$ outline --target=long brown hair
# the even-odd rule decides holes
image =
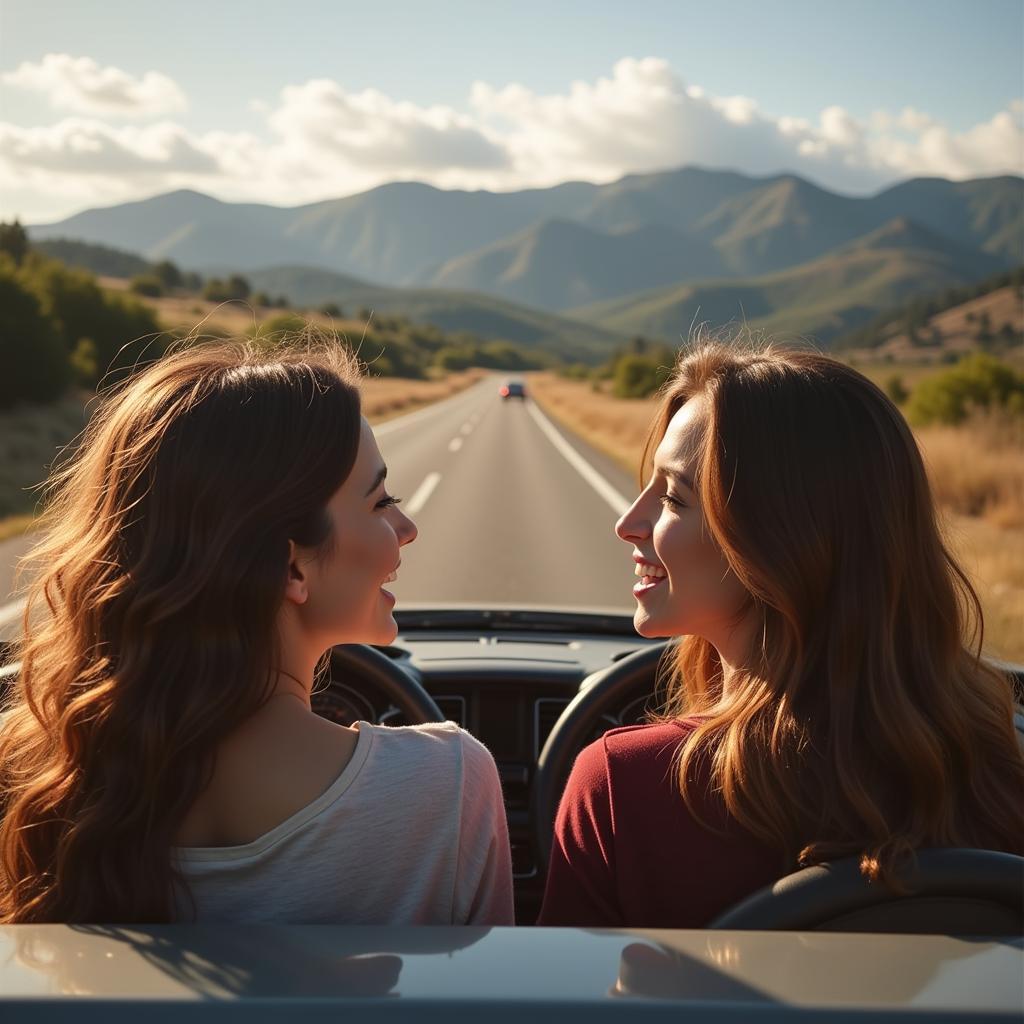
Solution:
[[[157,922],[172,918],[177,880],[170,853],[181,820],[209,778],[219,742],[266,698],[278,664],[275,622],[286,582],[289,540],[324,552],[333,533],[324,505],[352,470],[360,437],[360,404],[355,363],[340,347],[328,344],[268,349],[248,342],[183,347],[141,371],[104,400],[67,465],[52,479],[43,537],[29,557],[39,571],[28,593],[18,677],[0,739],[0,922]],[[36,626],[35,610],[44,604],[49,614]]]
[[[757,629],[747,664],[723,692],[723,669],[714,646],[696,635],[680,638],[666,717],[697,716],[697,725],[680,754],[679,785],[692,810],[696,779],[709,779],[731,815],[795,867],[856,853],[866,876],[892,881],[897,863],[912,850],[929,845],[961,845],[1024,852],[1024,761],[1015,736],[1011,681],[981,659],[982,609],[971,584],[942,541],[928,479],[915,439],[900,412],[872,382],[848,366],[816,352],[768,347],[758,351],[705,342],[684,353],[667,384],[645,450],[645,467],[674,414],[690,399],[702,395],[709,409],[695,483],[709,533],[746,591]]]

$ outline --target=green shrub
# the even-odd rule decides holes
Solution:
[[[612,390],[615,396],[621,398],[645,398],[654,393],[666,379],[669,369],[652,358],[639,355],[624,355],[618,359],[614,370]]]
[[[300,333],[306,331],[309,326],[308,321],[303,317],[294,313],[283,313],[271,317],[250,329],[250,333],[255,336],[269,337],[277,339],[282,335]]]
[[[248,299],[251,293],[250,287],[247,280],[239,275],[233,275],[225,281],[216,277],[208,279],[203,289],[203,297],[212,302],[222,302]]]
[[[30,246],[27,233],[16,217],[11,223],[0,222],[0,252],[6,253],[16,265],[20,265],[28,253]]]
[[[131,290],[135,293],[146,297],[157,298],[162,296],[164,292],[164,287],[161,281],[157,276],[150,274],[138,275],[132,278],[130,285]]]
[[[43,315],[50,319],[64,344],[65,359],[73,352],[82,337],[93,340],[100,376],[114,371],[115,377],[135,364],[144,351],[147,357],[159,355],[163,344],[158,324],[152,310],[134,297],[103,292],[90,272],[70,269],[57,261],[45,259],[31,252],[18,272],[20,282],[38,298]]]
[[[70,384],[71,372],[67,350],[52,321],[45,315],[38,297],[12,274],[13,261],[8,261],[0,270],[0,366],[4,367],[0,379],[0,408],[8,408],[20,401],[48,402],[61,396]]]
[[[1024,376],[1005,363],[987,353],[974,353],[947,370],[921,381],[916,387],[910,399],[907,411],[909,420],[916,425],[927,425],[932,423],[957,424],[963,421],[972,409],[997,407],[1024,414]]]
[[[184,285],[185,279],[179,268],[171,260],[164,260],[154,264],[153,273],[164,289],[169,290],[180,288]]]
[[[74,350],[70,356],[70,366],[76,381],[81,387],[88,388],[94,385],[100,376],[99,363],[95,343],[89,338],[80,338]]]
[[[901,375],[897,374],[892,374],[886,380],[884,386],[884,390],[893,403],[898,406],[902,405],[909,397],[910,393],[906,387]]]

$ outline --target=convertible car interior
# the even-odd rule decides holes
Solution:
[[[808,1019],[1020,1020],[1024,1004],[1024,860],[983,850],[924,851],[912,894],[902,901],[882,900],[864,887],[854,865],[840,863],[797,873],[756,894],[701,931],[600,930],[523,927],[499,929],[155,926],[0,926],[0,1019],[9,1020],[79,1019],[88,1006],[105,1019],[137,1019],[141,1010],[174,1021],[194,1012],[218,1019],[309,1019],[366,1011],[368,1019],[519,1020],[523,1015],[562,1020],[598,1013],[658,1016],[689,1012],[695,1020]],[[448,719],[468,729],[488,747],[498,763],[510,827],[518,925],[533,925],[539,909],[556,805],[577,752],[609,728],[641,722],[663,699],[665,644],[637,636],[630,615],[618,611],[412,605],[398,609],[399,635],[389,647],[343,646],[332,651],[329,677],[314,698],[315,711],[342,724],[361,720],[393,725]],[[1024,669],[1012,667],[1017,688],[1024,688]],[[0,687],[17,670],[0,668]]]

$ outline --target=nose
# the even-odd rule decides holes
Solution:
[[[634,544],[649,537],[651,533],[651,521],[641,506],[643,497],[642,493],[619,519],[615,526],[615,532],[618,537],[625,542]]]
[[[395,508],[398,517],[398,521],[395,525],[395,529],[400,545],[403,546],[410,543],[416,539],[418,535],[418,530],[413,520],[399,509]]]

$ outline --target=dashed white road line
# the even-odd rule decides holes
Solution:
[[[428,500],[441,479],[441,474],[437,472],[431,472],[424,479],[411,498],[403,508],[410,516],[414,516],[420,512]]]
[[[571,446],[542,412],[533,401],[526,403],[529,413],[554,446],[612,509],[620,517],[632,504],[618,491]]]
[[[455,437],[449,442],[448,449],[451,452],[458,452],[461,448],[463,444],[463,437]]]

